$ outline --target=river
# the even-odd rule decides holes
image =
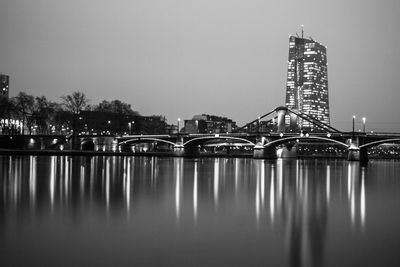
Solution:
[[[205,158],[195,159],[159,157],[109,157],[105,156],[83,157],[57,156],[0,156],[0,266],[400,266],[400,161],[371,160],[367,166],[339,159],[259,160],[244,158]]]

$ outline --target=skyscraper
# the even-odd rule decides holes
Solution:
[[[9,77],[8,75],[0,74],[0,96],[4,96],[8,98],[9,94]]]
[[[297,110],[329,125],[330,123],[329,107],[328,86],[327,63],[326,47],[318,42],[314,41],[310,36],[309,39],[303,38],[303,31],[301,37],[289,35],[289,51],[286,96],[286,108]],[[305,120],[299,119],[299,126],[302,128],[314,128],[313,124]]]

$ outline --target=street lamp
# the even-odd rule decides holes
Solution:
[[[129,134],[133,134],[132,133],[133,128],[132,130],[133,127],[134,122],[135,123],[133,120],[132,122],[128,122]]]
[[[354,134],[355,128],[355,121],[356,117],[354,114],[353,116],[352,119],[353,117],[352,126],[352,131]]]
[[[366,118],[364,117],[362,118],[363,126],[363,131],[365,134],[365,128]]]

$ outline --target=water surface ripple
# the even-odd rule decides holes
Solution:
[[[365,168],[356,162],[337,160],[262,160],[231,158],[203,158],[199,159],[138,157],[0,156],[0,265],[5,266],[400,266],[400,161],[371,161]]]

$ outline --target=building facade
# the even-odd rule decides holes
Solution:
[[[232,121],[232,120],[225,117],[216,116],[214,115],[203,114],[201,115],[196,115],[190,120],[184,120],[184,127],[183,132],[191,134],[199,133],[203,134],[210,133],[228,133],[233,131],[236,127],[236,122]]]
[[[327,58],[326,47],[318,42],[311,39],[307,39],[302,37],[289,36],[289,50],[286,95],[286,107],[290,109],[297,110],[318,120],[330,126],[328,86]],[[298,118],[298,127],[312,130],[315,126],[306,120]]]
[[[8,75],[0,74],[0,96],[4,96],[8,98],[9,96],[9,77]]]

